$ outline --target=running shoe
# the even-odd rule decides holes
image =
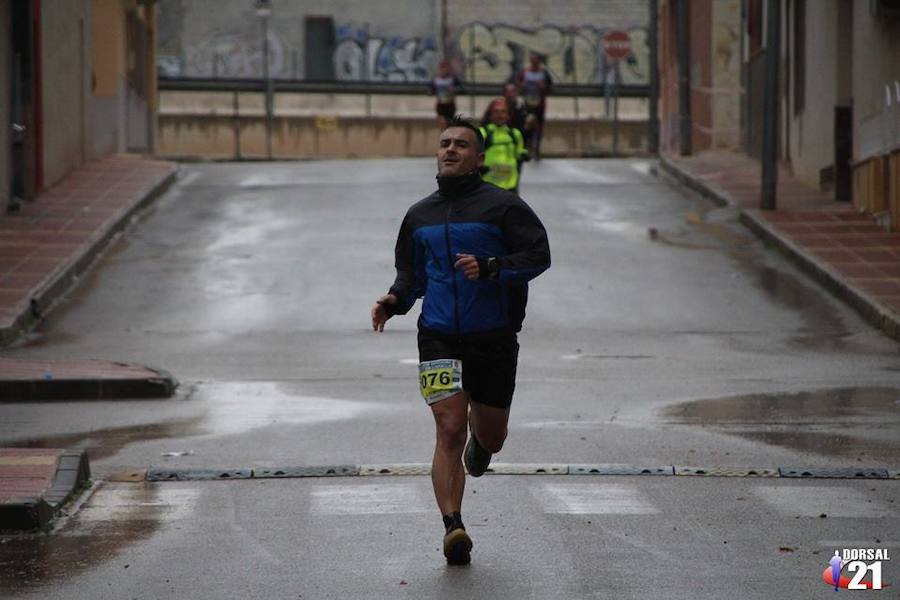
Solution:
[[[473,544],[465,529],[461,527],[457,527],[448,531],[444,537],[443,544],[443,551],[449,565],[466,565],[471,562],[471,558],[470,554]]]
[[[470,436],[464,451],[464,462],[467,472],[474,477],[479,477],[483,475],[490,465],[492,454],[482,447],[478,442],[473,433],[470,432]]]

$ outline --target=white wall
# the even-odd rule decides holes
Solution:
[[[838,33],[839,13],[838,5],[840,0],[806,1],[805,36],[805,96],[804,109],[798,114],[794,114],[794,87],[799,83],[794,80],[793,63],[785,66],[791,71],[785,75],[790,77],[792,88],[788,103],[784,105],[785,115],[789,119],[790,137],[789,157],[794,174],[809,185],[818,188],[820,184],[820,171],[834,163],[834,111],[838,101],[837,76],[838,49],[840,45]],[[789,15],[785,34],[793,35],[793,15]]]
[[[900,18],[889,19],[876,19],[870,14],[868,2],[858,2],[854,2],[853,32],[853,81],[854,159],[858,160],[888,151],[893,139],[897,141],[898,132],[888,130],[892,126],[897,127],[897,121],[900,117],[900,110],[895,103],[892,108],[886,110],[884,99],[884,85],[900,79]]]

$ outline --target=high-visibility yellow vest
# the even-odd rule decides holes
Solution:
[[[485,166],[489,168],[488,172],[482,176],[484,180],[504,189],[513,189],[518,186],[520,173],[519,169],[520,161],[525,154],[524,142],[522,134],[519,130],[505,125],[500,126],[490,123],[480,129],[485,141]]]

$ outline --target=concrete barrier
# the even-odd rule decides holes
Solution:
[[[386,117],[289,115],[274,117],[271,146],[274,159],[419,156],[432,156],[436,150],[437,129],[433,117]],[[236,160],[266,158],[266,120],[262,115],[190,114],[160,114],[158,121],[158,155],[176,159]],[[558,119],[547,121],[542,149],[544,156],[607,156],[612,154],[613,138],[613,123],[604,119]],[[639,156],[647,154],[647,121],[629,120],[618,123],[618,147],[620,156]]]

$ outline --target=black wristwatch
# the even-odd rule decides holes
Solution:
[[[496,279],[499,273],[500,267],[499,262],[496,257],[489,257],[487,260],[487,278],[492,279]]]

